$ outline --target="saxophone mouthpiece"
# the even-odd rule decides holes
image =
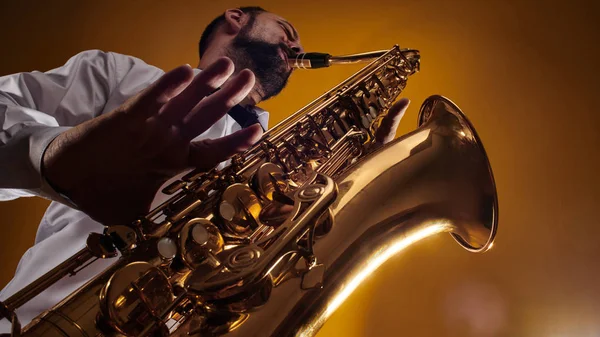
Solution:
[[[288,62],[289,62],[290,67],[294,68],[305,69],[312,69],[328,67],[332,64],[330,64],[331,55],[326,53],[310,52],[312,53],[300,53],[290,57]]]

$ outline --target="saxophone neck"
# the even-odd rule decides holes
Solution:
[[[300,53],[290,57],[288,62],[292,68],[305,69],[313,69],[329,67],[333,65],[351,64],[376,61],[379,58],[391,52],[397,51],[401,53],[413,64],[418,64],[419,60],[419,54],[417,50],[405,48],[406,49],[400,49],[396,47],[390,50],[383,50],[352,54],[336,56],[326,53],[316,52]]]

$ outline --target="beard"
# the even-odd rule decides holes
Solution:
[[[250,32],[254,20],[250,21],[233,40],[231,46],[227,51],[228,57],[232,59],[237,69],[241,69],[248,68],[255,74],[257,90],[262,97],[263,101],[279,94],[286,86],[291,73],[286,62],[280,57],[279,50],[286,51],[284,45],[269,43],[262,40],[251,37]]]

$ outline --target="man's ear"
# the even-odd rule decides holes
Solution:
[[[237,34],[241,29],[247,20],[245,13],[239,9],[230,9],[226,10],[224,14],[225,18],[225,31],[230,34]]]

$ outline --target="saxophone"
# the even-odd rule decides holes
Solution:
[[[441,232],[449,233],[464,248],[473,252],[483,252],[491,248],[497,228],[498,216],[497,194],[490,164],[475,129],[457,106],[445,97],[432,95],[421,105],[417,129],[385,145],[376,145],[374,135],[392,104],[405,87],[409,76],[420,70],[420,53],[416,50],[396,47],[387,50],[342,56],[319,53],[300,54],[289,60],[291,66],[305,69],[368,61],[365,67],[269,130],[255,146],[236,156],[223,168],[206,172],[192,171],[163,190],[171,198],[130,225],[107,226],[103,234],[91,233],[84,249],[0,304],[0,316],[12,320],[13,336],[313,336],[331,315],[360,284],[390,257],[419,240]],[[83,269],[94,259],[120,256],[117,262],[22,329],[15,310],[60,279]]]

